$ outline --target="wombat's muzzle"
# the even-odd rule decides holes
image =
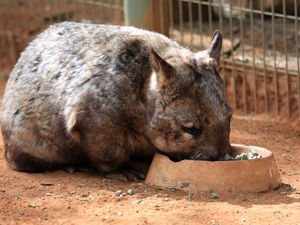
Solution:
[[[232,148],[230,144],[223,152],[223,155],[222,153],[218,160],[221,161],[228,161],[228,160],[231,156],[232,152]]]
[[[195,156],[194,160],[198,160],[213,161],[217,161],[224,160],[229,157],[230,157],[232,150],[231,146],[229,143],[227,147],[222,146],[217,148],[213,147],[207,148],[204,149]]]
[[[178,162],[185,159],[193,160],[212,161],[224,161],[230,157],[232,151],[231,146],[229,143],[227,147],[222,147],[216,148],[212,146],[200,149],[198,153],[191,155],[187,155],[181,154],[177,152],[172,154],[161,151],[158,150],[159,153],[170,157],[168,158],[174,162]]]

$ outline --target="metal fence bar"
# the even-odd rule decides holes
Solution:
[[[283,1],[283,35],[284,45],[285,63],[286,81],[286,99],[287,109],[287,113],[288,119],[290,116],[290,95],[289,80],[288,71],[289,65],[288,67],[288,62],[287,41],[286,36],[287,32],[286,23],[286,1]]]
[[[219,1],[218,10],[219,8],[218,13],[218,17],[220,18],[219,21],[219,28],[222,32],[223,28],[223,15],[222,10],[220,10],[222,6],[221,1]],[[222,76],[222,78],[224,82],[224,85],[226,88],[227,84],[225,77],[225,67],[223,66],[221,66]],[[222,63],[224,62],[222,59]]]
[[[261,28],[261,38],[262,42],[263,56],[263,65],[264,83],[263,82],[264,90],[264,96],[265,112],[269,113],[269,104],[267,84],[266,67],[266,61],[265,42],[265,27],[264,22],[263,5],[263,0],[260,0],[261,14],[261,23],[262,21]],[[254,55],[253,57],[255,57]]]
[[[209,1],[207,2],[211,4],[208,4],[208,14],[209,28],[209,33],[212,34],[213,33],[212,26],[212,4],[211,0],[207,0]]]
[[[199,22],[198,31],[199,29],[199,34],[202,34],[203,32],[203,24],[202,26],[203,22],[202,7],[202,1],[200,0],[198,6]],[[200,45],[202,49],[203,47],[203,35],[200,35]]]
[[[274,83],[275,101],[275,114],[278,115],[279,113],[279,101],[278,94],[279,96],[278,87],[278,76],[277,69],[276,52],[276,48],[275,31],[275,10],[274,1],[272,1],[271,4],[272,18],[271,16],[272,24],[272,42],[273,48],[274,68]]]
[[[253,93],[254,103],[254,112],[257,113],[258,113],[258,107],[257,92],[256,71],[255,61],[255,57],[253,57],[252,64],[252,71],[254,79],[253,80],[253,85],[254,89]],[[250,13],[250,25],[251,33],[250,31],[251,37],[251,46],[254,46],[254,23],[253,25],[254,20],[253,15],[253,11],[251,10]],[[256,48],[252,47],[252,56],[256,55],[255,54],[255,49]],[[252,9],[253,9],[253,3],[254,2],[250,1],[250,9]]]
[[[235,111],[238,107],[237,106],[237,96],[236,91],[237,89],[235,75],[235,68],[234,57],[232,53],[231,55],[231,62],[232,68],[231,75],[233,83],[233,108]],[[232,7],[230,7],[230,16],[229,21],[230,27],[233,27],[233,18]],[[230,39],[232,44],[234,42],[233,37],[233,32],[231,28],[230,31]],[[231,52],[233,52],[233,45],[231,45]]]
[[[185,43],[184,42],[183,33],[184,35],[183,26],[183,16],[182,12],[183,12],[182,4],[182,0],[180,0],[178,1],[179,7],[179,15],[180,31],[181,37],[180,41],[181,39],[181,44]]]
[[[160,18],[165,18],[164,11],[164,9],[163,0],[160,0],[159,3]],[[161,33],[165,34],[166,33],[166,29],[164,25],[164,19],[160,19],[160,25]]]
[[[191,34],[190,44],[192,47],[194,43],[194,39],[193,36],[194,38],[193,23],[193,16],[192,9],[192,5],[191,1],[188,1],[188,5],[189,21],[189,31]]]
[[[242,75],[242,80],[243,92],[244,110],[244,114],[246,114],[248,113],[247,96],[247,87],[246,74],[243,72]],[[243,40],[244,35],[243,22],[243,18],[242,11],[240,11],[239,22],[240,26],[240,40]],[[242,70],[244,71],[245,67],[245,61],[244,63],[245,55],[244,46],[242,43],[241,47],[242,55]],[[240,6],[241,8],[242,6],[242,1],[239,2]]]
[[[170,14],[169,12],[170,27],[170,36],[171,38],[174,34],[173,32],[174,26],[173,13],[174,11],[172,1],[173,0],[169,0],[169,6]]]

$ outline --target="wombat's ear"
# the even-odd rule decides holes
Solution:
[[[213,59],[219,60],[220,58],[221,51],[222,47],[222,35],[220,31],[216,30],[213,35],[212,40],[211,46],[206,50],[209,52],[210,57],[215,58]]]
[[[158,79],[165,78],[165,79],[169,79],[171,75],[173,68],[172,66],[165,61],[152,49],[151,48],[150,55],[150,64],[153,70],[154,70],[158,77]],[[158,81],[159,83],[159,80]]]

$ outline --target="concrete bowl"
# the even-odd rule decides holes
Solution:
[[[270,190],[279,188],[282,183],[272,152],[263,148],[253,146],[258,154],[262,155],[263,158],[237,161],[217,161],[213,162],[207,161],[185,160],[178,162],[173,162],[166,156],[159,154],[155,154],[154,158],[151,165],[145,181],[146,185],[155,185],[173,188],[182,188],[194,193],[199,192],[212,190],[215,192],[265,192]],[[248,153],[250,146],[236,144],[232,144],[233,152],[232,156],[234,156],[243,152]]]

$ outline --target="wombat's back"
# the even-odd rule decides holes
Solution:
[[[137,112],[127,107],[134,104],[138,109],[137,98],[145,98],[142,88],[146,79],[151,73],[149,61],[149,50],[154,47],[158,52],[167,52],[166,49],[170,47],[180,48],[178,45],[161,35],[130,27],[113,26],[65,22],[52,26],[37,36],[35,40],[31,42],[21,56],[10,75],[3,100],[1,124],[5,144],[6,156],[10,165],[14,169],[18,169],[15,157],[20,157],[19,152],[25,158],[30,155],[48,162],[63,163],[77,163],[78,158],[84,162],[86,153],[70,133],[67,127],[72,125],[72,118],[74,110],[85,101],[92,107],[102,107],[100,111],[110,114],[117,111],[125,111],[129,117],[136,117]],[[115,121],[121,124],[128,118],[120,119],[120,114],[114,116]],[[99,98],[95,99],[88,98],[96,92]],[[108,115],[97,116],[105,121]],[[48,163],[43,162],[46,168]],[[89,115],[92,119],[94,115]],[[48,166],[52,167],[53,163]]]

